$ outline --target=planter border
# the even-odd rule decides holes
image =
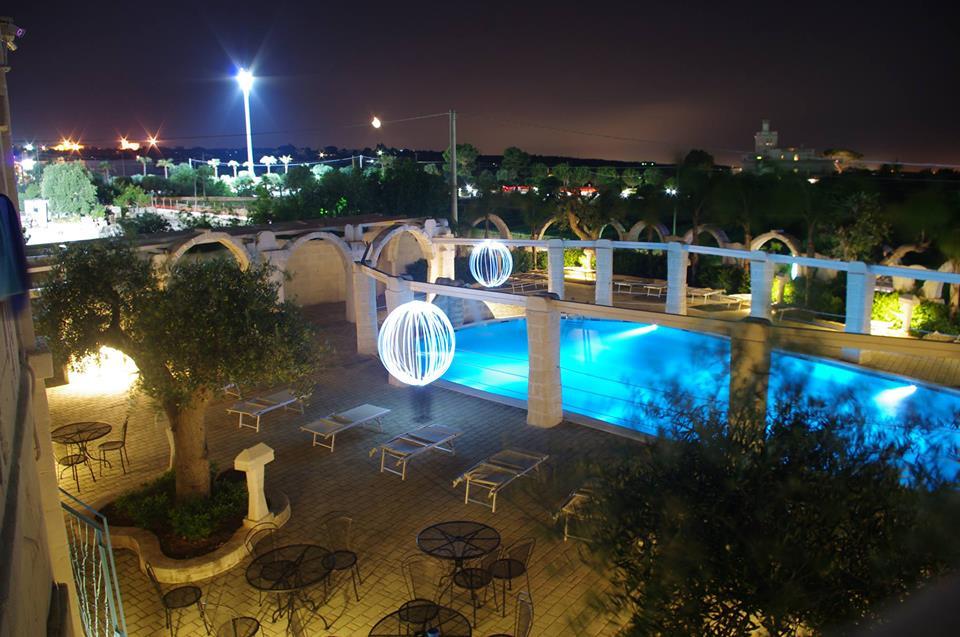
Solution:
[[[244,542],[248,532],[255,524],[245,520],[243,524],[228,541],[210,553],[192,558],[182,559],[171,558],[163,554],[157,536],[149,531],[134,527],[110,527],[110,537],[113,548],[129,550],[137,554],[140,572],[146,573],[145,563],[150,563],[159,582],[169,584],[186,584],[213,577],[228,571],[243,561],[248,555]],[[268,517],[256,523],[273,522],[280,528],[289,520],[291,513],[289,498],[284,493],[275,493],[277,508],[272,508]]]

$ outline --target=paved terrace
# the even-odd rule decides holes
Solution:
[[[408,597],[400,571],[401,558],[417,552],[415,538],[419,529],[442,520],[470,519],[488,523],[500,531],[504,545],[522,537],[536,536],[537,544],[531,563],[531,587],[535,608],[534,635],[613,635],[620,624],[591,605],[594,595],[605,590],[606,580],[579,559],[577,543],[558,539],[551,517],[560,501],[576,484],[573,468],[578,462],[624,451],[639,443],[566,422],[550,430],[526,426],[524,411],[434,387],[428,388],[430,421],[462,429],[455,457],[437,453],[412,461],[406,482],[378,471],[378,462],[367,454],[377,442],[418,425],[419,406],[412,401],[410,389],[391,387],[378,361],[356,356],[353,326],[342,321],[342,303],[309,308],[337,352],[335,363],[317,376],[318,386],[305,415],[279,411],[265,417],[260,432],[237,428],[236,419],[225,414],[226,400],[212,406],[207,415],[209,448],[213,462],[221,469],[231,468],[233,459],[241,450],[261,441],[276,449],[276,460],[267,466],[266,488],[283,492],[291,499],[292,519],[278,534],[278,543],[321,542],[317,523],[328,511],[345,510],[354,517],[354,541],[364,579],[358,603],[347,583],[320,612],[336,623],[326,632],[319,619],[307,617],[306,635],[365,635],[378,619],[396,609]],[[131,417],[128,446],[132,466],[125,477],[117,466],[93,483],[88,476],[81,479],[81,499],[100,507],[118,494],[156,477],[166,468],[168,451],[163,431],[154,425],[153,413],[142,395],[128,401],[127,395],[79,395],[67,386],[49,390],[52,427],[82,419],[100,419],[120,425],[129,408]],[[552,454],[543,478],[522,478],[502,494],[496,515],[476,504],[463,504],[463,487],[452,489],[451,480],[476,461],[508,445]],[[166,635],[161,604],[132,553],[118,549],[115,557],[130,635]],[[243,578],[245,563],[222,576],[200,582],[215,626],[232,614],[260,616],[264,635],[284,635],[285,625],[264,620],[255,592]],[[297,429],[307,419],[366,402],[393,409],[384,420],[384,433],[359,428],[338,437],[336,453],[310,445],[309,436]],[[508,616],[504,619],[490,606],[479,609],[475,636],[512,631],[514,602],[509,601]],[[202,635],[202,625],[195,609],[174,615],[181,635]],[[469,617],[469,596],[459,596],[454,606]],[[68,472],[60,484],[72,492],[76,489]]]

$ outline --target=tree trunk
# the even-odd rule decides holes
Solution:
[[[210,400],[208,396],[195,396],[187,405],[164,405],[173,432],[176,451],[174,464],[177,502],[192,498],[209,498],[211,489],[209,455],[206,442],[205,410]]]

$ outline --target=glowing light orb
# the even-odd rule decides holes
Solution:
[[[86,395],[106,395],[123,393],[129,390],[137,379],[139,372],[133,361],[121,351],[105,346],[100,349],[99,355],[92,355],[74,363],[69,369],[69,383],[68,388],[70,392]]]
[[[444,374],[452,363],[455,347],[455,333],[447,316],[436,305],[416,300],[400,305],[388,315],[381,327],[378,339],[378,350],[381,361],[391,375],[398,380],[408,385],[423,386],[432,382]]]
[[[484,241],[474,247],[471,253],[469,263],[472,275],[480,284],[486,287],[497,287],[503,285],[512,273],[513,262],[511,253],[505,245],[497,241]]]

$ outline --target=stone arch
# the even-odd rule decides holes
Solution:
[[[550,219],[544,223],[537,234],[536,239],[543,240],[548,229],[559,220],[559,216],[555,216]]]
[[[499,233],[501,238],[509,240],[512,239],[512,234],[508,226],[500,216],[489,212],[487,215],[479,217],[471,223],[471,228],[475,228],[483,222],[488,220],[495,226]]]
[[[698,234],[708,234],[712,236],[717,243],[719,247],[726,247],[731,242],[724,231],[720,228],[711,224],[703,224],[699,226]],[[688,244],[692,244],[694,236],[692,228],[683,235],[682,241]]]
[[[906,244],[898,247],[883,261],[883,265],[890,266],[899,266],[902,260],[907,254],[914,253],[920,253],[926,250],[929,244],[927,243],[923,243],[919,244]]]
[[[348,321],[354,322],[353,275],[353,260],[351,248],[343,238],[330,232],[314,231],[303,235],[288,243],[284,250],[286,257],[286,270],[289,278],[284,284],[299,301],[306,304],[315,303],[336,302],[340,300],[339,287],[343,285],[343,300],[345,304],[345,313]],[[301,260],[310,274],[308,281],[313,285],[306,285],[295,275],[296,269],[292,266],[301,263],[292,259],[304,247],[316,242],[331,246],[337,254],[342,265],[342,279],[338,282],[330,269],[323,266],[324,253],[314,251],[301,255]]]
[[[659,238],[659,242],[665,242],[666,238],[669,234],[669,230],[661,223],[650,223],[642,220],[635,223],[626,234],[626,240],[631,241],[639,241],[642,232],[648,227],[652,228]]]
[[[428,264],[427,280],[433,280],[434,264],[436,252],[430,238],[423,229],[414,225],[407,224],[399,226],[388,227],[375,237],[371,243],[371,251],[366,261],[375,268],[385,247],[395,238],[405,233],[411,234],[419,245],[422,253]]]
[[[777,230],[772,230],[757,236],[751,240],[749,248],[752,252],[758,250],[765,244],[772,240],[777,240],[787,246],[792,256],[801,256],[802,252],[799,240],[792,236]]]
[[[237,261],[242,270],[246,270],[251,262],[250,257],[242,241],[224,232],[206,231],[192,237],[179,244],[170,254],[167,263],[173,265],[191,249],[198,245],[218,243],[224,246]]]
[[[603,225],[597,235],[598,239],[603,237],[603,233],[606,228],[611,227],[616,231],[617,235],[617,240],[621,241],[625,240],[626,232],[623,226],[620,222],[612,219],[609,223]]]

